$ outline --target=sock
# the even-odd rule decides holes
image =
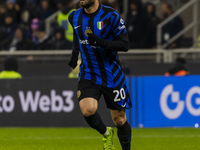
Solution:
[[[107,130],[107,129],[100,116],[97,112],[96,113],[90,116],[86,117],[84,115],[84,117],[86,121],[90,126],[91,127],[94,129],[95,129],[101,134],[105,134]]]
[[[107,137],[109,134],[109,130],[107,128],[106,131],[103,135],[105,137]]]
[[[121,144],[123,150],[130,150],[131,148],[131,128],[129,124],[128,123],[127,121],[123,126],[117,127],[118,130],[117,131],[118,137]]]

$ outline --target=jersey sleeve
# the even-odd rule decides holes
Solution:
[[[112,15],[114,17],[113,21],[112,28],[114,35],[114,36],[116,39],[120,39],[124,37],[125,36],[127,36],[127,31],[125,22],[120,16],[118,13],[119,12],[114,11]]]
[[[72,11],[69,16],[68,19],[71,25],[73,26],[73,19],[75,12],[76,11]]]
[[[80,48],[79,47],[79,42],[78,37],[75,30],[73,30],[73,52],[79,52]],[[68,19],[70,23],[72,26],[73,28],[73,20],[75,12],[76,11],[72,11],[69,16]]]
[[[123,51],[125,52],[129,50],[130,45],[128,37],[128,35],[124,20],[123,20],[117,12],[118,11],[114,11],[112,14],[112,29],[113,35],[115,39],[111,41],[109,40],[104,40],[103,46],[101,46],[107,50],[112,51]]]
[[[78,58],[79,52],[80,50],[78,37],[75,30],[73,30],[73,48],[71,58],[68,64],[70,66],[74,69],[77,65]],[[70,14],[68,19],[70,23],[72,26],[73,28],[73,20],[75,12],[76,11],[72,11]]]
[[[73,52],[79,52],[80,50],[78,37],[75,30],[73,32]]]
[[[75,31],[73,31],[73,48],[70,61],[69,61],[68,65],[74,69],[77,65],[78,57],[80,49],[79,44],[78,38]]]

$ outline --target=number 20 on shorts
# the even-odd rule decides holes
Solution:
[[[114,102],[117,102],[122,100],[126,98],[126,96],[124,88],[119,89],[121,90],[115,90],[112,92],[116,94],[116,95],[114,99]]]

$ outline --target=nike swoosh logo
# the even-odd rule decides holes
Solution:
[[[125,106],[126,108],[126,103],[123,105],[120,106],[124,108]]]
[[[81,25],[80,25],[76,27],[73,28],[75,29],[79,28]]]

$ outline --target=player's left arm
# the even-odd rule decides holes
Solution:
[[[90,45],[95,46],[99,46],[107,50],[116,51],[128,51],[130,46],[127,30],[123,19],[115,12],[116,17],[117,16],[115,20],[113,20],[112,28],[112,32],[114,33],[115,40],[113,41],[108,40],[99,38],[99,37],[93,34],[89,34],[89,39],[88,37],[89,43]]]

